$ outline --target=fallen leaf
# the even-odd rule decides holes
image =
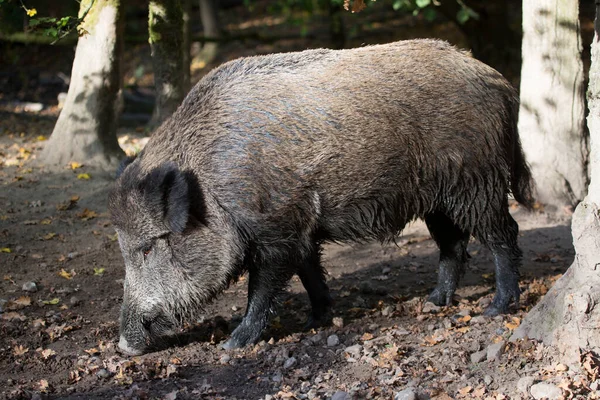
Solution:
[[[460,389],[459,390],[459,394],[463,396],[465,396],[470,393],[473,390],[472,386],[466,386]]]
[[[50,349],[46,349],[41,351],[41,354],[44,359],[47,359],[57,354],[56,353],[54,350]]]
[[[98,214],[94,211],[90,210],[87,208],[85,208],[81,213],[77,214],[78,217],[84,221],[86,221],[94,218],[98,216]]]
[[[458,319],[458,322],[465,323],[469,322],[472,318],[470,315],[466,315]]]
[[[0,252],[5,253],[10,253],[12,252],[10,248],[4,247],[6,248],[0,248]]]
[[[25,348],[24,346],[20,345],[13,347],[13,353],[15,356],[19,356],[23,355],[29,351],[29,348]]]
[[[74,170],[82,167],[83,165],[77,162],[73,161],[68,164],[71,169]]]
[[[88,180],[92,177],[87,173],[82,173],[77,175],[77,179],[84,180]]]
[[[38,223],[38,221],[34,220],[28,220],[23,222],[24,225],[37,225]]]
[[[63,269],[62,268],[60,272],[58,272],[58,275],[66,279],[71,280],[75,274],[73,270],[72,269],[72,273],[70,273],[66,271]]]
[[[51,232],[47,234],[42,237],[43,240],[50,240],[56,236],[57,234],[53,232]]]
[[[96,348],[90,348],[92,349],[83,350],[90,355],[100,354],[99,353],[101,352]]]
[[[457,331],[464,334],[465,333],[469,331],[470,329],[470,327],[459,327],[461,328],[457,328]]]
[[[27,296],[21,296],[14,301],[14,303],[24,307],[30,306],[31,304],[31,298]]]
[[[39,141],[43,141],[47,140],[46,136],[42,135],[38,135],[40,136],[37,136],[36,140]]]
[[[41,219],[40,224],[44,225],[48,225],[51,224],[52,220],[48,218],[42,220]]]
[[[40,391],[45,392],[49,390],[49,384],[47,380],[43,379],[39,382]]]
[[[10,312],[6,313],[3,313],[2,315],[2,319],[10,321],[12,320],[16,320],[25,321],[26,319],[26,317],[24,315],[17,312]]]
[[[505,325],[505,326],[508,330],[512,331],[517,328],[520,324],[521,323],[520,318],[516,317],[512,317],[510,322],[506,322]]]
[[[50,300],[43,300],[42,303],[46,305],[55,305],[59,303],[60,301],[60,299],[58,298],[54,298]]]
[[[94,275],[99,276],[103,275],[105,271],[105,268],[98,268],[94,267],[93,269],[94,271]]]

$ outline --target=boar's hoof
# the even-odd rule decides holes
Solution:
[[[303,329],[306,330],[314,329],[330,325],[332,317],[331,313],[329,312],[325,314],[320,316],[311,315],[310,317],[309,317],[304,325]]]
[[[447,290],[446,288],[438,286],[433,291],[429,296],[427,300],[438,306],[444,306],[451,305],[454,293],[454,290]]]

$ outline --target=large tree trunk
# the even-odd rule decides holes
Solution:
[[[578,206],[573,217],[572,227],[576,256],[575,261],[564,275],[529,314],[515,333],[515,338],[526,336],[539,339],[558,348],[567,362],[577,362],[581,351],[592,351],[600,354],[600,176],[600,20],[600,3],[596,2],[596,11],[595,35],[592,47],[592,62],[589,76],[588,103],[590,111],[588,118],[591,149],[591,181],[587,196]]]
[[[560,207],[575,205],[585,197],[588,178],[587,164],[588,160],[588,137],[585,129],[584,82],[579,21],[578,2],[571,0],[523,0],[523,39],[522,50],[523,58],[521,80],[521,105],[519,119],[519,129],[524,149],[537,185],[537,199],[542,203]]]
[[[151,46],[156,95],[156,102],[152,119],[149,125],[156,127],[169,117],[177,109],[184,97],[184,75],[183,62],[184,58],[183,21],[183,14],[180,0],[150,0],[149,5],[149,41]]]
[[[119,0],[82,0],[80,7],[80,17],[92,5],[81,27],[89,32],[79,38],[76,50],[68,93],[63,109],[54,128],[53,132],[41,156],[41,161],[49,165],[63,166],[72,161],[98,166],[108,170],[118,165],[118,159],[124,155],[118,144],[116,135],[118,94],[121,87],[120,55],[122,51],[122,7]]]

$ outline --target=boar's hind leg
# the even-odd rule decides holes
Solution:
[[[317,244],[310,251],[310,253],[299,266],[298,274],[301,280],[303,285],[307,291],[310,301],[312,310],[311,315],[306,322],[305,329],[315,328],[324,325],[327,321],[327,315],[332,304],[332,300],[330,295],[328,286],[325,282],[325,272],[320,262],[320,253]]]
[[[437,286],[429,296],[429,300],[439,306],[451,304],[453,295],[457,287],[460,277],[464,274],[469,257],[467,250],[467,246],[470,234],[457,226],[444,214],[438,212],[425,216],[425,221],[432,236],[440,250],[440,256]]]
[[[223,346],[224,349],[229,349],[242,347],[257,342],[261,334],[266,327],[277,296],[283,291],[293,274],[295,270],[290,270],[288,262],[281,260],[278,264],[260,263],[254,263],[249,268],[248,300],[246,313],[242,321],[233,332],[230,339]]]
[[[517,243],[518,231],[518,226],[516,222],[509,213],[506,203],[502,210],[494,214],[495,216],[489,223],[485,224],[480,228],[476,228],[474,236],[488,247],[492,252],[495,264],[496,286],[496,294],[490,306],[486,309],[484,314],[490,316],[494,316],[502,313],[506,313],[512,300],[518,303],[520,295],[519,282],[519,269],[522,257],[522,253]]]

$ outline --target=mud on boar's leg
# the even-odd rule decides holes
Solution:
[[[428,300],[439,306],[451,305],[453,296],[459,281],[465,271],[470,257],[467,252],[467,247],[470,235],[470,233],[463,230],[457,226],[444,214],[438,212],[425,216],[425,221],[433,239],[434,239],[440,250],[440,257],[438,275],[438,282],[436,287],[430,295]]]
[[[308,294],[310,301],[312,310],[304,328],[308,329],[322,326],[328,322],[328,314],[333,302],[329,292],[329,288],[325,282],[325,271],[321,265],[320,260],[320,254],[319,245],[315,244],[310,250],[309,254],[299,266],[298,274],[304,287]]]
[[[490,306],[485,310],[484,314],[488,316],[493,316],[508,312],[511,301],[519,302],[520,295],[519,280],[519,268],[521,264],[522,252],[518,246],[517,242],[518,232],[518,226],[516,222],[509,213],[507,207],[504,207],[498,211],[493,223],[488,224],[491,232],[486,232],[483,238],[483,232],[476,230],[473,235],[491,250],[494,258],[496,281],[496,294]]]

